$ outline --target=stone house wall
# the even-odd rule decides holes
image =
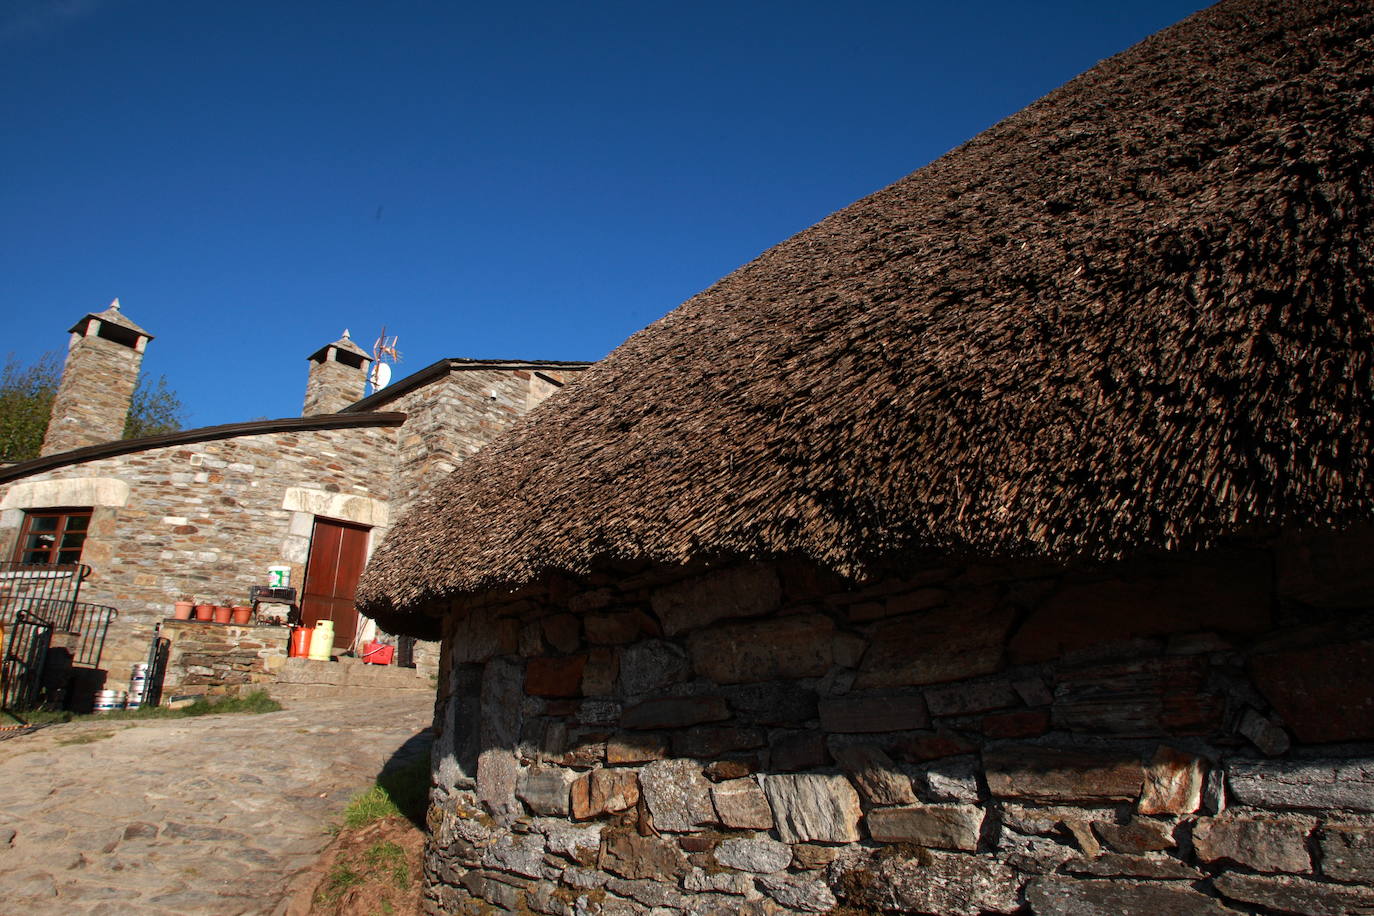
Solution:
[[[27,506],[94,506],[92,522],[81,560],[94,571],[81,588],[81,601],[115,607],[120,612],[108,635],[101,665],[113,687],[124,686],[133,663],[145,660],[155,623],[171,614],[173,602],[183,595],[198,596],[215,603],[246,604],[250,585],[266,583],[268,566],[290,564],[293,584],[301,585],[315,515],[371,524],[375,544],[388,528],[395,429],[375,427],[266,433],[157,448],[62,467],[0,487],[0,550],[11,556]]]
[[[245,626],[188,621],[163,620],[161,633],[169,642],[169,662],[162,689],[163,696],[232,695],[261,688],[274,682],[287,660],[290,629],[280,626]]]
[[[572,580],[555,577],[515,594],[460,599],[446,623],[427,856],[427,912],[532,911],[549,914],[822,912],[840,904],[863,911],[1091,913],[1341,913],[1374,911],[1374,575],[1367,561],[1374,537],[1364,532],[1339,537],[1291,535],[1189,557],[1156,557],[1092,569],[931,561],[860,589],[792,562],[692,570],[646,567]]]

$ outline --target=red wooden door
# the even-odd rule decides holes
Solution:
[[[369,529],[317,517],[314,526],[302,597],[301,610],[304,625],[311,628],[320,620],[333,620],[335,630],[334,647],[346,650],[352,643],[358,627],[358,616],[354,606],[356,587],[365,563]]]

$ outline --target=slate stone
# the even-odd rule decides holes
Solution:
[[[1322,868],[1324,874],[1336,880],[1361,883],[1374,887],[1374,826],[1354,824],[1327,823],[1319,834]]]
[[[614,650],[603,647],[591,649],[587,654],[587,661],[583,671],[581,690],[583,696],[594,697],[602,697],[609,696],[615,692],[619,670],[619,660]]]
[[[533,814],[567,816],[570,810],[570,790],[576,774],[559,767],[530,767],[519,776],[517,794]]]
[[[976,757],[969,755],[942,759],[914,769],[913,782],[919,790],[923,801],[936,802],[977,802],[980,798],[977,778],[978,766]]]
[[[829,617],[817,614],[799,614],[760,622],[723,625],[693,632],[687,641],[694,671],[718,684],[737,684],[824,676],[832,664],[831,648],[834,624]]]
[[[913,803],[917,800],[909,777],[897,769],[889,757],[878,747],[871,745],[853,745],[831,748],[832,755],[857,789],[865,802],[870,805],[900,805]]]
[[[742,778],[753,774],[758,769],[756,761],[738,758],[713,761],[705,766],[704,772],[708,779],[717,782]]]
[[[593,769],[577,778],[570,787],[571,811],[574,819],[583,820],[609,813],[615,813],[633,808],[639,802],[640,790],[636,771],[616,768]]]
[[[839,847],[817,845],[802,843],[792,845],[793,857],[793,867],[804,870],[811,870],[823,868],[829,865],[837,859],[841,851]]]
[[[728,872],[706,872],[701,868],[693,867],[682,880],[684,890],[699,894],[705,892],[721,893],[742,896],[748,894],[756,893],[753,875]]]
[[[761,729],[730,726],[699,726],[676,732],[672,738],[673,756],[694,758],[702,760],[712,760],[730,752],[764,747],[767,738]]]
[[[869,636],[871,645],[863,659],[855,685],[859,689],[934,684],[994,673],[1002,667],[1005,641],[1015,617],[1015,609],[994,607],[976,609],[949,607],[883,622],[875,626]]]
[[[791,846],[765,837],[736,837],[722,840],[714,850],[715,861],[721,866],[763,875],[776,873],[788,867],[792,859]]]
[[[1256,656],[1249,660],[1249,670],[1255,685],[1303,743],[1325,743],[1374,739],[1374,639],[1356,641]]]
[[[1109,853],[1092,858],[1071,860],[1064,864],[1062,870],[1069,873],[1106,877],[1131,877],[1162,880],[1199,880],[1204,877],[1203,873],[1179,860],[1170,857],[1114,853]]]
[[[660,879],[677,877],[686,873],[689,867],[687,857],[671,839],[653,836],[640,836],[635,831],[621,829],[613,832],[607,831],[603,833],[601,855],[599,864],[602,869],[628,879],[656,878]]]
[[[759,879],[758,885],[770,897],[782,906],[802,912],[825,913],[834,908],[837,903],[835,896],[823,881],[792,875],[781,874],[765,876]]]
[[[537,818],[532,823],[532,828],[545,836],[547,852],[566,857],[585,866],[594,865],[600,848],[603,828],[600,824],[576,826],[561,818]]]
[[[821,774],[775,774],[763,776],[763,787],[772,811],[778,836],[785,842],[792,843],[812,841],[836,843],[857,842],[860,838],[858,823],[862,814],[858,794],[844,776]]]
[[[512,911],[518,907],[525,885],[513,877],[499,872],[469,870],[461,876],[461,883],[470,894],[495,906]]]
[[[971,753],[978,750],[978,745],[958,734],[942,727],[932,732],[921,732],[902,736],[896,743],[898,756],[904,760],[917,763]]]
[[[667,758],[669,739],[667,735],[651,733],[620,733],[608,739],[606,745],[606,762],[610,765],[641,763]]]
[[[1060,668],[1052,718],[1055,728],[1083,734],[1107,734],[1123,737],[1156,737],[1211,734],[1221,726],[1226,701],[1209,686],[1209,662],[1205,656],[1135,658],[1071,668]]]
[[[688,832],[700,826],[715,822],[715,812],[710,793],[711,785],[704,777],[700,765],[688,760],[665,760],[649,763],[640,773],[640,789],[657,830],[673,832]]]
[[[1013,688],[1027,706],[1032,707],[1049,706],[1053,700],[1053,695],[1040,677],[1022,677],[1013,679],[1012,684]]]
[[[535,657],[528,660],[525,673],[525,691],[528,695],[544,697],[575,697],[580,695],[583,670],[586,663],[586,655],[563,657]]]
[[[983,717],[979,727],[985,736],[994,739],[1022,739],[1036,737],[1043,734],[1049,730],[1051,723],[1049,711],[1042,709],[1032,709],[1002,713]]]
[[[1267,756],[1282,756],[1291,748],[1291,741],[1286,731],[1252,709],[1246,709],[1237,730]]]
[[[682,896],[675,887],[656,880],[641,879],[632,881],[612,878],[605,885],[606,890],[630,899],[647,907],[658,908],[667,908],[671,911],[680,908],[683,902]],[[643,912],[638,907],[630,912]]]
[[[876,910],[943,914],[947,916],[978,916],[987,912],[1010,913],[1019,910],[1018,881],[1015,871],[1005,864],[994,859],[965,853],[925,850],[919,859],[903,856],[871,859],[845,871],[839,883],[849,889],[844,901],[846,905]]]
[[[1015,745],[986,750],[983,756],[986,779],[991,795],[1003,798],[1021,798],[1052,802],[1135,801],[1140,792],[1144,777],[1144,769],[1138,759],[1124,755],[1057,749],[1028,745]]]
[[[1213,884],[1218,892],[1229,899],[1257,905],[1285,913],[1301,914],[1301,916],[1339,916],[1374,913],[1374,888],[1332,884],[1294,876],[1263,876],[1228,872],[1215,878]]]
[[[1256,807],[1314,809],[1345,808],[1358,811],[1374,812],[1374,760],[1311,759],[1307,760],[1264,761],[1230,760],[1226,766],[1226,781],[1233,802]]]
[[[872,733],[901,731],[925,728],[929,723],[929,716],[924,699],[918,696],[881,697],[874,696],[853,696],[822,700],[819,704],[819,712],[822,729],[832,733]]]
[[[1086,880],[1064,877],[1045,877],[1036,879],[1026,887],[1026,899],[1036,916],[1187,916],[1234,916],[1237,912],[1185,885],[1176,884],[1140,883],[1105,880]]]
[[[1201,805],[1208,765],[1203,758],[1166,746],[1159,746],[1145,770],[1143,786],[1137,806],[1138,813],[1145,815],[1180,815],[1196,812]]]
[[[1059,838],[1068,834],[1086,856],[1095,856],[1101,854],[1101,847],[1092,829],[1091,824],[1111,817],[1114,812],[1108,809],[1083,808],[1070,806],[1030,806],[1012,803],[1003,803],[1000,811],[1003,827],[1023,833]]]
[[[515,755],[507,750],[495,748],[479,754],[476,780],[478,796],[487,810],[498,822],[505,823],[523,814],[524,810],[516,796],[519,772],[519,766]]]
[[[1316,825],[1313,818],[1293,818],[1253,817],[1227,814],[1218,817],[1199,821],[1193,830],[1193,843],[1196,854],[1201,861],[1210,863],[1220,861],[1232,862],[1260,872],[1310,873],[1312,869],[1307,847],[1307,838]]]
[[[976,850],[984,814],[982,809],[974,805],[927,805],[916,807],[896,807],[871,809],[867,816],[868,831],[874,840],[885,843],[909,843],[925,847],[971,851]]]
[[[771,735],[769,752],[770,768],[775,771],[793,771],[809,769],[826,765],[830,760],[824,735],[820,732],[806,731],[804,732],[782,732]]]
[[[1026,874],[1047,874],[1053,872],[1067,861],[1077,856],[1077,850],[1048,837],[1027,835],[1011,829],[1003,824],[999,832],[998,849],[1000,858],[1008,864]]]
[[[619,672],[621,692],[626,695],[634,696],[688,680],[691,675],[691,665],[685,651],[675,644],[659,640],[646,640],[627,647],[620,653]]]
[[[1171,826],[1166,822],[1137,817],[1124,824],[1099,821],[1091,822],[1092,829],[1102,842],[1116,852],[1137,854],[1168,849],[1176,846]]]
[[[748,778],[739,778],[716,783],[711,787],[711,797],[720,822],[723,826],[734,829],[768,830],[773,827],[773,817],[765,794],[755,780]]]
[[[730,719],[730,713],[724,698],[717,696],[687,696],[652,699],[634,705],[624,710],[621,719],[622,727],[632,729],[664,729],[683,728],[693,725]]]
[[[1019,705],[1019,698],[1008,681],[997,680],[980,682],[964,683],[929,688],[923,693],[931,716],[961,716]]]
[[[772,682],[768,683],[732,685],[721,688],[721,693],[726,699],[737,720],[746,725],[799,726],[817,717],[817,696],[814,691],[789,682]]]
[[[609,613],[589,614],[583,619],[586,641],[595,645],[624,645],[637,641],[643,633],[652,629],[651,625],[645,615],[637,611],[619,611]]]
[[[545,843],[545,836],[537,833],[526,834],[504,834],[486,848],[481,860],[481,865],[486,868],[496,869],[534,878],[542,877]]]
[[[581,624],[578,617],[569,613],[560,613],[544,618],[542,625],[543,634],[548,643],[560,653],[569,654],[575,652],[580,645]]]
[[[712,572],[659,588],[651,594],[651,605],[668,637],[699,629],[720,620],[735,618],[754,617],[770,614],[778,608],[781,600],[781,590],[775,569],[766,565],[750,565]]]

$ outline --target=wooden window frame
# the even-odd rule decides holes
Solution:
[[[93,511],[92,507],[59,507],[26,510],[13,557],[15,563],[37,565],[74,565],[79,563],[89,529]],[[34,532],[34,526],[37,520],[55,517],[58,521],[51,546],[45,547],[28,547],[28,542],[33,535],[46,532]],[[77,518],[85,520],[84,527],[77,529],[83,534],[81,544],[77,547],[75,559],[64,561],[60,559],[63,552],[70,552],[72,548],[63,549],[62,542],[70,530],[70,521]],[[39,553],[46,553],[46,558],[33,557]]]

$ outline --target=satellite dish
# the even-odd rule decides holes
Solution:
[[[385,388],[390,382],[392,374],[391,366],[387,363],[379,361],[374,363],[371,371],[369,380],[374,392]]]

